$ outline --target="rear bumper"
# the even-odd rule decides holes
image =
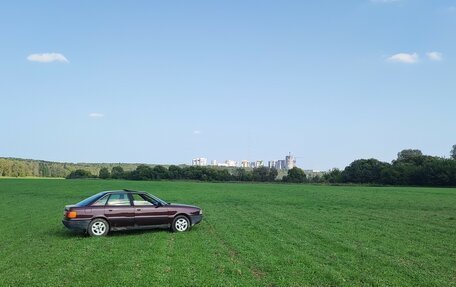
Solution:
[[[197,224],[201,222],[203,215],[192,215],[190,216],[191,222],[191,224],[192,226]]]
[[[86,231],[90,222],[90,220],[69,220],[66,219],[62,220],[63,225],[69,229],[74,230],[81,230]]]

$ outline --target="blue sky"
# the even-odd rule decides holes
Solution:
[[[428,1],[399,0],[317,1],[244,1],[1,1],[0,6],[0,127],[3,132],[0,141],[0,156],[75,162],[113,162],[188,163],[195,157],[223,160],[263,160],[280,159],[290,152],[297,156],[299,167],[316,169],[343,168],[355,159],[372,157],[387,161],[394,159],[399,150],[416,147],[427,154],[447,156],[456,139],[456,0]]]

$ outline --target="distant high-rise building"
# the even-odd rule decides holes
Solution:
[[[247,160],[242,160],[241,165],[241,167],[245,168],[249,167],[249,161]]]
[[[215,160],[211,160],[211,165],[213,166],[217,166],[217,161]]]
[[[256,168],[264,166],[263,161],[261,160],[259,160],[255,162],[255,167],[258,167]]]
[[[286,169],[291,169],[296,166],[296,160],[291,154],[290,152],[289,155],[285,157],[286,167]]]
[[[205,158],[196,158],[192,160],[192,165],[195,166],[206,166],[207,164],[207,159]]]
[[[271,160],[272,161],[268,161],[268,167],[271,168],[276,168],[277,170],[277,161]]]
[[[286,169],[286,161],[284,160],[278,160],[276,163],[276,169]]]

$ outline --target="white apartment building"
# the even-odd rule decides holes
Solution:
[[[228,167],[235,167],[237,166],[237,162],[233,160],[226,160],[225,162]]]
[[[192,165],[195,166],[206,166],[207,164],[207,158],[201,158],[203,157],[199,158],[192,159]]]

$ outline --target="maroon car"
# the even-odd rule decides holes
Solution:
[[[194,225],[199,223],[202,219],[202,210],[196,206],[168,203],[152,195],[145,192],[123,189],[125,190],[107,191],[101,192],[90,197],[74,205],[70,205],[65,207],[63,223],[68,229],[86,231],[92,236],[105,236],[109,231],[135,229],[145,229],[161,227],[171,228],[172,231],[183,232],[188,230]]]

